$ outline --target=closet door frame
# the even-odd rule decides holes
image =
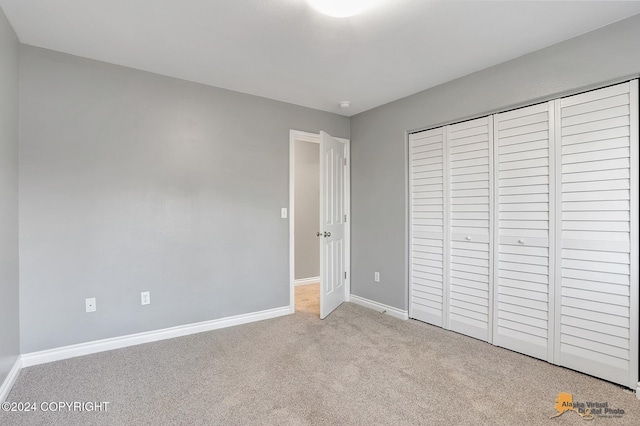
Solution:
[[[637,396],[640,395],[640,291],[640,274],[639,270],[640,256],[640,240],[639,225],[640,210],[639,206],[640,198],[640,158],[640,115],[640,80],[636,79],[631,81],[630,100],[631,109],[630,134],[630,168],[632,172],[630,176],[631,199],[630,208],[630,243],[630,257],[631,261],[630,270],[630,299],[636,301],[635,306],[632,301],[630,316],[631,320],[630,329],[630,334],[636,336],[636,344],[630,349],[630,360],[635,360],[630,369],[630,387],[636,386]]]
[[[630,387],[636,386],[637,396],[640,395],[640,302],[640,275],[639,271],[640,255],[640,241],[639,224],[640,210],[639,206],[640,192],[639,176],[640,172],[640,151],[639,147],[640,141],[640,80],[636,79],[631,81],[630,99],[631,111],[630,131],[631,136],[630,145],[630,168],[632,172],[630,176],[631,199],[630,208],[630,240],[631,244],[630,251],[631,266],[630,271],[630,299],[636,301],[635,306],[632,301],[630,316],[631,320],[630,329],[630,334],[636,336],[636,341],[630,351],[630,360],[635,360],[630,369]]]

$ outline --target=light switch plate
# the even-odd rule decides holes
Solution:
[[[282,208],[281,211],[281,218],[286,219],[287,217],[287,208]]]

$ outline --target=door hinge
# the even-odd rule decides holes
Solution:
[[[347,278],[347,273],[345,270],[344,275],[345,281]]]
[[[346,156],[343,160],[345,167],[347,165],[347,161]]]
[[[345,213],[344,218],[344,222],[347,222],[347,216]]]

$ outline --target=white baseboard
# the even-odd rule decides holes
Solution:
[[[21,362],[21,358],[19,355],[4,381],[0,386],[0,403],[3,403],[6,399],[13,386],[19,375],[22,366]]]
[[[294,313],[294,308],[289,306],[256,312],[190,324],[118,337],[94,341],[47,350],[23,354],[21,358],[21,367],[27,367],[80,356],[167,339],[239,325],[278,317]]]
[[[319,276],[317,277],[313,277],[298,279],[294,280],[294,286],[305,285],[312,284],[316,284],[320,282],[320,278]]]
[[[356,304],[369,308],[396,318],[404,320],[408,320],[408,312],[380,303],[352,294],[350,296],[350,301]]]
[[[639,381],[637,387],[636,391],[636,395],[637,399],[639,399],[640,401],[640,383]],[[1,402],[1,398],[0,400]]]

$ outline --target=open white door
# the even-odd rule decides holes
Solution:
[[[320,132],[320,236],[320,282],[320,316],[322,320],[345,301],[346,276],[345,259],[345,191],[346,145],[324,132]]]

